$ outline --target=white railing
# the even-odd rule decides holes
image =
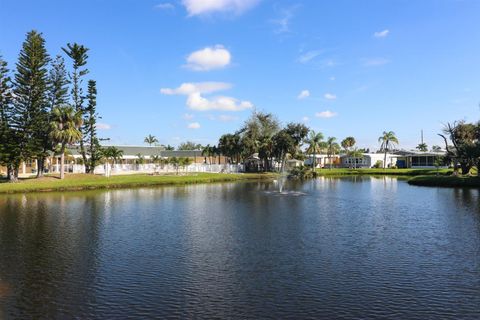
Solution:
[[[181,173],[237,173],[244,172],[244,165],[226,164],[199,164],[195,163],[187,166],[162,165],[156,164],[117,164],[113,165],[109,164],[105,164],[95,167],[95,174],[112,175],[130,174],[141,173],[156,174]],[[65,172],[76,173],[84,173],[86,168],[82,165],[77,165],[65,164]],[[55,173],[60,172],[60,165],[53,165],[50,169]]]

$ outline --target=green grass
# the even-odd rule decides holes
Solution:
[[[441,175],[448,175],[452,173],[452,169],[394,169],[386,168],[388,169],[365,168],[358,169],[338,168],[329,169],[325,168],[323,169],[316,169],[318,175],[323,176],[333,176],[356,175],[383,175],[406,176],[433,175],[437,175],[437,173]]]
[[[11,193],[43,192],[52,191],[72,191],[98,189],[129,188],[136,187],[143,187],[167,185],[179,185],[218,182],[223,182],[249,180],[270,179],[274,177],[274,174],[232,174],[210,173],[197,173],[199,174],[179,175],[164,175],[160,176],[146,175],[130,175],[114,176],[107,178],[103,176],[82,174],[74,174],[66,175],[65,179],[61,180],[56,177],[51,176],[38,179],[31,178],[27,179],[22,179],[17,183],[9,183],[4,180],[0,184],[0,194]]]
[[[409,184],[418,186],[441,187],[461,187],[476,188],[480,188],[480,177],[474,176],[429,176],[423,175],[421,176],[417,176],[410,179],[408,181]]]

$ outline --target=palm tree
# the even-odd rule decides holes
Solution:
[[[143,165],[145,162],[145,157],[140,153],[139,153],[136,155],[137,157],[136,161],[137,165]]]
[[[61,162],[60,167],[60,179],[64,179],[65,173],[64,165],[65,159],[65,150],[67,145],[71,145],[81,140],[82,136],[80,129],[82,122],[82,117],[80,112],[76,112],[72,106],[67,105],[64,105],[53,108],[52,112],[51,123],[50,121],[51,131],[50,136],[56,143],[60,145]]]
[[[172,157],[168,159],[169,163],[169,164],[173,165],[176,170],[176,174],[178,175],[178,169],[180,161],[179,158],[176,157]]]
[[[187,167],[192,163],[192,160],[188,157],[182,157],[184,158],[179,158],[178,161],[178,165],[183,167],[186,172]],[[178,173],[178,170],[177,171]]]
[[[394,146],[398,144],[399,144],[398,138],[396,137],[394,132],[392,131],[384,131],[382,135],[378,138],[378,142],[382,144],[381,145],[380,150],[384,150],[384,160],[383,167],[385,170],[386,166],[386,155],[389,149]]]
[[[150,146],[152,146],[152,144],[158,143],[158,139],[154,136],[149,134],[146,138],[145,136],[144,142],[148,144]]]
[[[213,145],[212,148],[212,152],[214,156],[218,157],[218,163],[217,160],[215,162],[218,164],[220,164],[221,156],[221,152],[219,148],[215,145]]]
[[[341,141],[341,145],[344,149],[346,154],[356,143],[356,141],[354,137],[350,136]]]
[[[211,163],[211,156],[214,155],[214,151],[212,146],[209,145],[211,144],[207,144],[202,150],[202,156],[207,157],[208,157],[208,161],[210,165]]]
[[[331,159],[332,155],[334,155],[340,150],[340,146],[336,142],[335,143],[336,139],[335,137],[328,137],[326,142],[327,158],[329,159],[330,169],[332,169],[332,163]]]
[[[112,160],[112,165],[115,165],[118,160],[122,159],[123,155],[123,151],[113,146],[109,146],[103,150],[103,154],[106,159],[108,160]]]
[[[112,163],[112,167],[115,166],[116,162],[116,161],[120,160],[123,156],[123,151],[113,146],[110,146],[102,150],[103,156],[107,161],[107,165],[111,159]]]
[[[322,141],[324,137],[322,133],[318,131],[318,133],[313,130],[309,133],[308,139],[307,137],[306,142],[309,146],[306,153],[313,154],[312,168],[315,169],[316,167],[316,154],[320,152],[321,150],[322,145]]]
[[[353,150],[348,151],[348,157],[353,160],[354,169],[358,168],[357,167],[357,159],[362,158],[363,158],[363,153],[362,151],[357,149],[358,148],[351,149]]]
[[[421,144],[417,145],[416,149],[422,152],[426,152],[428,151],[428,147],[426,143],[419,143]]]

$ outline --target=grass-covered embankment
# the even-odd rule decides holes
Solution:
[[[331,169],[326,168],[322,169],[318,169],[316,170],[319,176],[334,176],[357,175],[381,175],[404,176],[415,176],[426,175],[431,176],[442,175],[449,175],[452,173],[452,169],[395,169],[385,168],[387,169],[379,168],[362,168],[358,169],[338,168],[333,168]]]
[[[417,176],[410,179],[408,181],[409,184],[417,186],[440,187],[480,188],[480,177],[474,176],[433,176],[423,175],[421,176]]]
[[[373,168],[351,169],[344,168],[336,169],[325,169],[316,170],[319,176],[338,177],[353,175],[362,175],[383,176],[387,175],[400,177],[406,179],[410,185],[433,187],[457,187],[480,188],[480,177],[474,176],[453,176],[453,169],[397,169],[377,169]],[[471,172],[476,173],[475,170]]]
[[[180,185],[219,182],[226,182],[248,180],[253,180],[270,179],[275,176],[271,174],[232,174],[210,173],[197,173],[199,174],[179,175],[161,175],[157,176],[149,175],[126,175],[112,176],[108,178],[103,176],[82,174],[74,174],[66,175],[65,179],[61,180],[56,177],[46,177],[39,179],[22,179],[17,183],[9,183],[4,180],[0,184],[0,194],[11,193],[43,192],[52,191],[72,191],[98,189],[130,188],[137,187],[144,187],[168,185]]]

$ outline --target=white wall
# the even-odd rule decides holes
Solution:
[[[105,174],[107,173],[113,175],[127,174],[144,173],[177,173],[177,168],[171,165],[165,165],[145,164],[141,165],[131,164],[117,164],[113,166],[100,165],[95,168],[95,174]],[[191,164],[185,167],[178,167],[178,173],[199,173],[203,172],[220,173],[238,173],[244,171],[244,165],[226,164]],[[85,173],[85,167],[82,165],[73,165],[65,164],[65,172],[81,173]],[[60,165],[52,165],[53,172],[60,172]]]

